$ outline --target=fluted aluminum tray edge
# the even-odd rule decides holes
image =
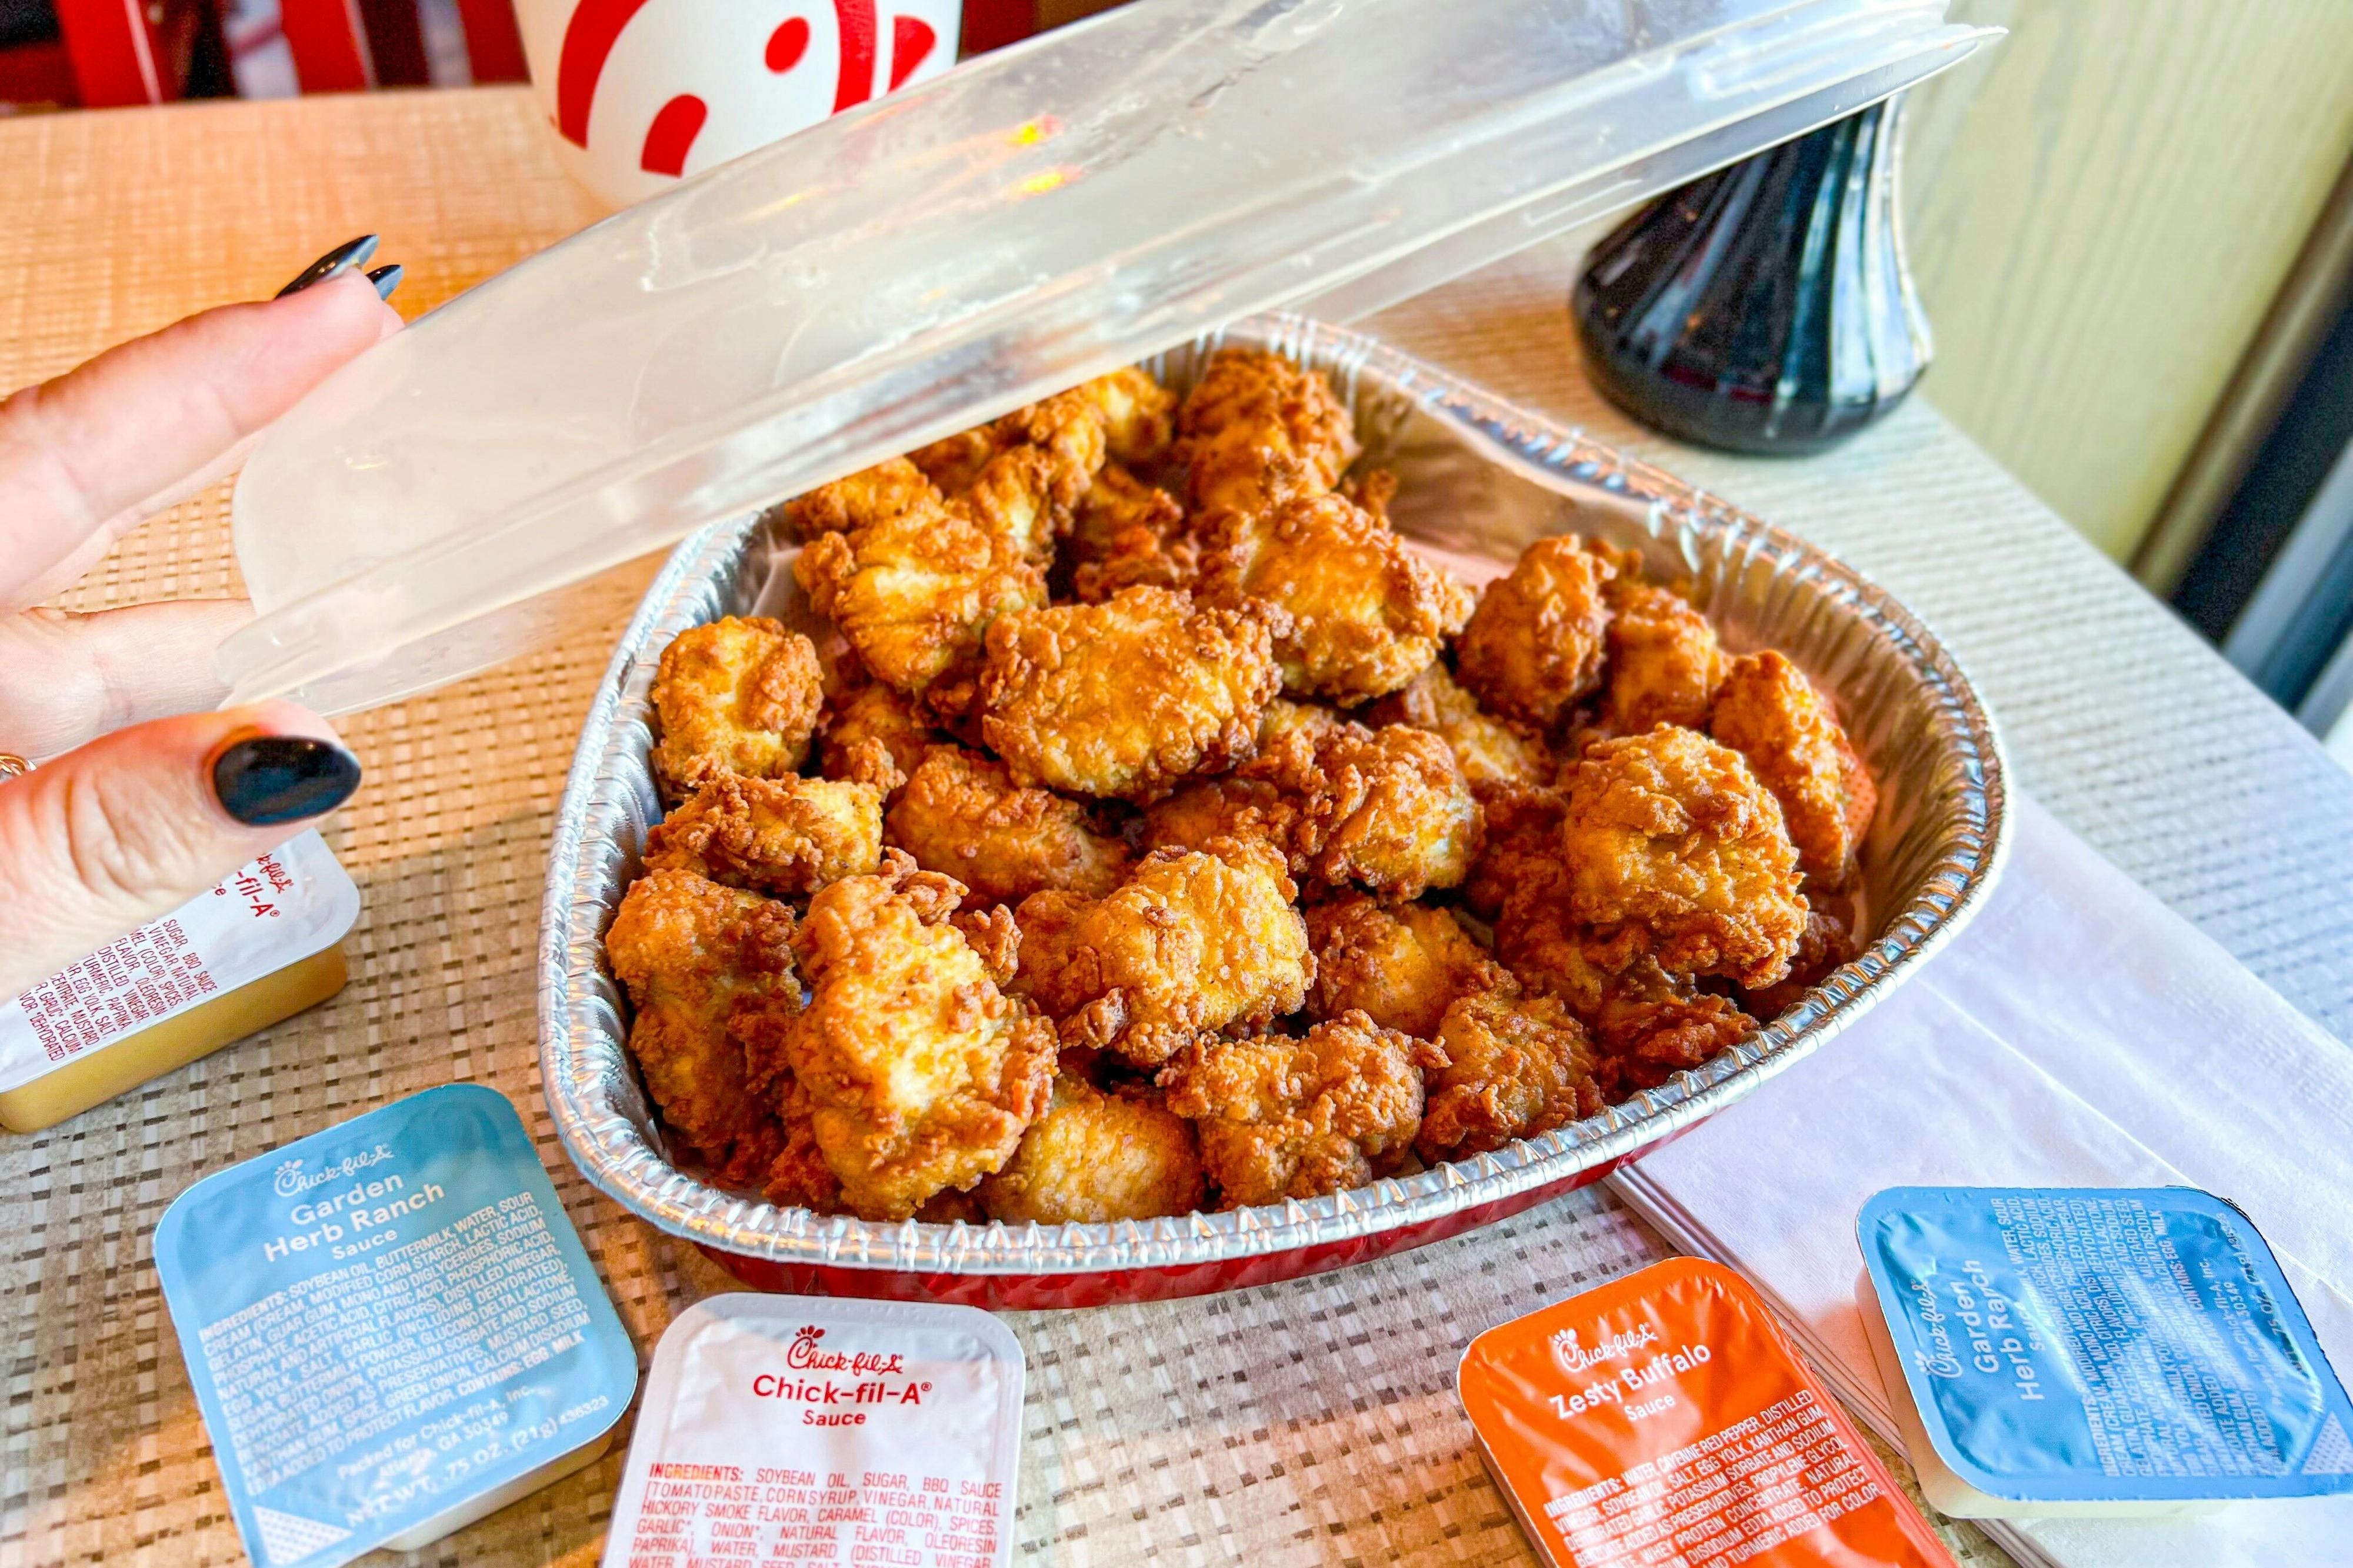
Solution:
[[[658,1227],[723,1254],[792,1268],[975,1276],[1068,1276],[1185,1269],[1312,1248],[1326,1257],[1394,1229],[1443,1234],[1450,1215],[1514,1208],[1513,1199],[1620,1163],[1739,1098],[1848,1027],[1955,936],[1983,904],[2009,851],[2002,747],[1991,715],[1936,637],[1883,590],[1813,546],[1662,472],[1512,405],[1371,338],[1290,315],[1242,321],[1146,362],[1178,386],[1219,342],[1276,347],[1326,373],[1355,413],[1371,455],[1403,471],[1398,527],[1441,547],[1508,554],[1513,539],[1573,526],[1641,547],[1660,567],[1685,572],[1729,642],[1779,646],[1833,689],[1887,800],[1866,849],[1873,940],[1820,987],[1730,1051],[1600,1115],[1500,1151],[1322,1199],[1141,1222],[1054,1226],[871,1222],[816,1215],[716,1188],[670,1163],[625,1047],[623,1002],[603,958],[602,934],[637,868],[639,844],[659,812],[649,767],[650,682],[660,649],[685,626],[745,609],[775,557],[757,517],[713,524],[681,542],[659,573],[621,638],[586,721],[553,831],[540,952],[541,1065],[550,1113],[565,1151],[592,1185]]]

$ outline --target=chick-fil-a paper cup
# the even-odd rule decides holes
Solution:
[[[568,171],[611,204],[621,206],[906,84],[936,75],[955,62],[962,0],[517,0],[517,13],[535,91]]]

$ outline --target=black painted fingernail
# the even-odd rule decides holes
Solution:
[[[396,263],[370,270],[365,276],[375,288],[380,299],[387,300],[404,279],[404,266]]]
[[[224,750],[213,766],[213,788],[229,816],[250,826],[270,826],[312,817],[331,810],[349,797],[360,783],[362,769],[354,753],[332,742],[300,736],[266,736],[237,742]]]
[[[369,234],[349,241],[322,256],[277,293],[276,298],[282,298],[363,265],[375,254],[379,243],[379,236]]]

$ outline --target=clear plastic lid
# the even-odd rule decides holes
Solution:
[[[1945,21],[1943,0],[1143,0],[838,117],[620,213],[439,308],[331,378],[269,432],[244,469],[234,501],[235,546],[259,616],[217,656],[237,702],[289,694],[330,712],[366,707],[453,679],[533,646],[562,618],[564,589],[717,520],[767,504],[1253,311],[1284,305],[1345,321],[1845,113],[1957,61],[1989,35]]]

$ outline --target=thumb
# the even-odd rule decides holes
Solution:
[[[161,720],[127,728],[76,749],[0,787],[0,994],[8,996],[185,902],[239,866],[298,834],[350,795],[358,784],[361,766],[323,720],[291,703],[274,703]]]

